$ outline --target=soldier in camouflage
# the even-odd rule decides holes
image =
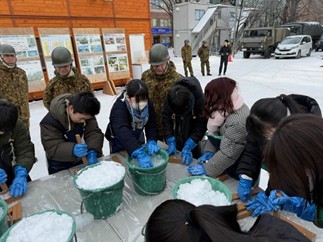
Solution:
[[[8,100],[16,106],[18,110],[19,119],[21,119],[26,126],[27,129],[29,129],[29,120],[30,116],[28,94],[28,80],[25,71],[17,66],[16,63],[17,62],[16,53],[15,49],[11,45],[3,44],[0,47],[0,57],[1,61],[0,66],[0,98]]]
[[[203,40],[205,41],[202,41],[202,46],[198,49],[198,53],[197,53],[200,58],[201,64],[201,72],[203,76],[205,75],[205,71],[204,66],[206,66],[207,71],[207,75],[209,76],[213,75],[210,72],[209,55],[210,55],[209,51],[210,52],[207,41]]]
[[[168,50],[164,45],[160,44],[156,44],[152,46],[149,52],[149,62],[151,66],[150,69],[142,73],[141,79],[146,82],[149,92],[149,96],[153,103],[155,108],[158,133],[158,139],[163,141],[162,116],[162,108],[166,95],[177,79],[181,78],[183,76],[177,72],[174,63],[170,59],[169,55]]]
[[[53,50],[51,55],[52,63],[55,68],[55,72],[54,72],[56,76],[50,80],[44,92],[43,102],[45,107],[49,110],[50,104],[53,98],[59,95],[66,93],[76,94],[84,91],[88,91],[92,92],[91,86],[90,82],[86,76],[78,72],[78,70],[74,67],[72,65],[73,60],[70,52],[67,48],[63,47],[58,47]]]
[[[186,78],[188,75],[188,73],[187,69],[189,70],[191,77],[195,76],[193,74],[192,63],[191,65],[192,55],[191,46],[189,44],[189,40],[185,40],[184,43],[184,45],[181,50],[181,55],[183,62],[185,74]]]

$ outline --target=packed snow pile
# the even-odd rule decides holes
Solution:
[[[36,214],[29,217],[24,218],[15,226],[11,230],[6,241],[9,242],[20,242],[24,241],[41,242],[49,242],[68,241],[71,234],[74,221],[72,217],[66,214],[59,214],[55,212],[50,211],[40,214]]]
[[[180,199],[184,200],[193,204],[196,206],[205,205],[223,206],[231,204],[229,200],[227,198],[225,194],[219,191],[214,191],[210,182],[206,179],[193,179],[191,182],[187,183],[181,184],[177,192],[177,198]]]
[[[125,175],[125,170],[124,166],[118,163],[111,161],[102,161],[99,165],[92,167],[86,169],[78,173],[76,181],[77,187],[86,190],[92,190],[106,188],[111,186],[117,183],[123,179]]]

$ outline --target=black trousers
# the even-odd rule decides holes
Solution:
[[[224,72],[223,72],[225,74],[227,69],[228,59],[228,57],[224,58],[221,58],[220,63],[219,70],[219,74],[221,74],[222,73],[222,68],[224,64]]]

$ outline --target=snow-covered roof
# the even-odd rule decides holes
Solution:
[[[209,8],[202,17],[192,31],[192,33],[200,33],[203,28],[207,22],[211,17],[217,8],[217,7],[213,8]]]

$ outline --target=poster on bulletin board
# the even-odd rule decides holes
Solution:
[[[101,40],[100,29],[96,28],[73,28],[74,37],[74,41],[76,45],[77,52],[77,56],[79,61],[81,73],[87,76],[91,83],[102,82],[107,80],[106,69],[105,64],[102,44]]]
[[[33,28],[0,28],[0,44],[8,44],[14,47],[17,55],[17,66],[24,70],[27,76],[28,82],[29,93],[36,92],[44,90],[46,85],[42,68],[38,50],[35,38]]]
[[[73,50],[72,43],[70,35],[70,32],[68,28],[40,28],[38,29],[40,37],[40,38],[43,54],[45,61],[48,78],[48,80],[52,79],[55,75],[54,71],[55,71],[53,64],[52,66],[51,55],[52,51],[57,47],[65,47],[72,53],[72,59],[74,55]],[[73,66],[75,66],[75,62],[74,60]]]
[[[105,53],[107,62],[109,77],[111,80],[126,79],[130,79],[130,72],[128,56],[126,43],[125,30],[122,28],[101,28],[102,33]]]

